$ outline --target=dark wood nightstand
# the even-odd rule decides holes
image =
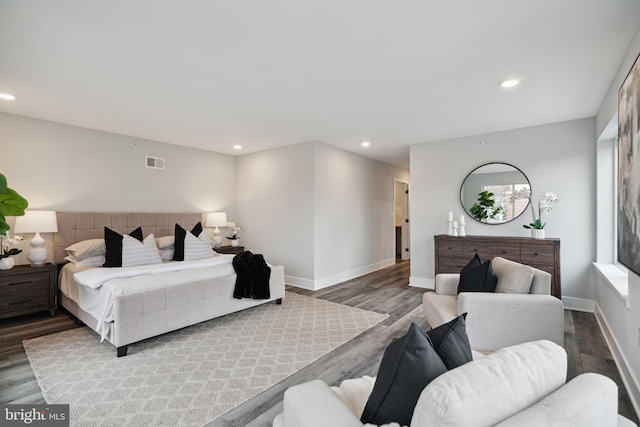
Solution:
[[[16,266],[8,270],[0,270],[0,318],[5,318],[30,313],[48,310],[53,317],[57,308],[56,301],[57,267],[53,264],[47,264],[41,267],[32,267],[28,265]]]
[[[221,246],[217,248],[214,248],[214,251],[220,254],[238,254],[244,251],[244,246],[239,246],[235,247],[231,246]]]

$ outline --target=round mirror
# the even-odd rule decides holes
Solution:
[[[501,224],[511,221],[521,215],[529,205],[531,190],[529,181],[522,171],[509,164],[496,162],[486,164],[478,167],[469,173],[462,184],[460,192],[460,199],[463,207],[470,217],[485,224]]]

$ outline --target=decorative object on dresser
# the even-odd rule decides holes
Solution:
[[[220,254],[238,254],[244,251],[245,250],[244,246],[221,246],[217,248],[214,251]]]
[[[45,247],[45,240],[40,236],[40,232],[55,233],[58,231],[57,220],[55,211],[25,211],[25,215],[16,218],[15,228],[15,232],[20,233],[36,233],[31,242],[32,249],[28,251],[28,258],[33,267],[43,266],[47,259],[48,253]]]
[[[537,214],[531,199],[532,195],[528,196],[531,209],[533,222],[528,225],[522,225],[526,229],[531,229],[531,238],[542,239],[546,238],[544,228],[546,224],[542,222],[542,214],[548,215],[552,209],[551,203],[556,203],[558,199],[555,193],[548,192],[543,195],[538,197],[537,208]]]
[[[445,235],[435,235],[434,239],[435,249],[435,275],[442,273],[458,273],[476,253],[484,260],[497,256],[528,265],[547,272],[551,274],[551,295],[561,299],[560,250],[560,239],[535,239],[519,237],[479,236],[454,237]]]
[[[14,266],[15,260],[10,256],[18,255],[23,251],[16,248],[10,248],[10,245],[15,243],[20,240],[23,240],[23,237],[14,235],[13,237],[4,237],[0,234],[0,270],[5,270],[10,269]]]
[[[55,316],[56,304],[57,267],[52,264],[46,264],[42,267],[32,268],[28,265],[21,265],[5,271],[0,271],[0,318],[5,318],[25,314],[48,310],[51,316]]]
[[[213,231],[213,240],[212,238],[214,248],[221,246],[222,240],[220,231],[218,227],[227,225],[227,218],[225,212],[211,212],[207,214],[205,225],[207,227],[215,227]]]

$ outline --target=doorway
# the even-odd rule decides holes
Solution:
[[[410,233],[409,210],[409,183],[398,180],[394,180],[394,192],[395,208],[394,212],[395,242],[395,253],[397,259],[406,260],[410,260],[410,248],[409,239]]]

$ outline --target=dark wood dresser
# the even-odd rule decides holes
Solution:
[[[435,235],[435,274],[444,273],[458,273],[473,257],[477,253],[483,262],[498,256],[531,266],[550,273],[552,277],[551,282],[551,292],[554,297],[561,298],[560,252],[560,239],[536,239],[520,237],[476,236],[457,237],[446,235]]]
[[[32,267],[28,265],[20,265],[7,270],[0,271],[0,318],[4,318],[41,311],[49,310],[51,316],[55,315],[56,305],[56,287],[57,281],[56,266],[52,264],[47,264],[41,267]]]

